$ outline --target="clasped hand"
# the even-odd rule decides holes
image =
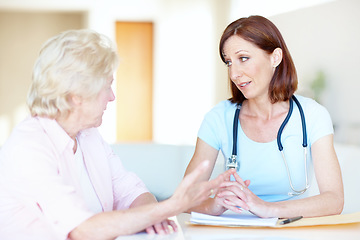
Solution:
[[[230,181],[230,178],[226,181],[222,183],[215,196],[215,202],[218,206],[222,206],[224,212],[228,209],[240,213],[244,210],[249,211],[254,214],[260,217],[268,217],[268,203],[264,201],[254,194],[248,187],[250,184],[250,180],[243,181],[243,179],[236,173],[233,174],[235,181]]]

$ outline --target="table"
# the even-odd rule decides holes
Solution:
[[[304,227],[284,228],[268,228],[222,227],[196,226],[187,224],[190,218],[190,214],[182,213],[177,216],[173,219],[177,222],[180,227],[179,232],[164,236],[156,235],[149,235],[145,233],[139,233],[134,235],[118,237],[116,240],[126,240],[124,239],[140,240],[144,239],[149,240],[227,240],[320,240],[324,239],[329,240],[335,239],[352,240],[360,240],[360,223],[345,224],[341,225],[321,226]]]

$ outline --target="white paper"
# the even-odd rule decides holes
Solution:
[[[276,225],[278,218],[261,218],[250,213],[245,211],[241,214],[230,211],[228,211],[223,214],[219,216],[215,216],[193,212],[191,214],[190,222],[196,224],[208,225],[229,226],[267,226],[271,227]]]

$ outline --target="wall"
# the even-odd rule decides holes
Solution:
[[[28,114],[28,110],[26,106],[26,97],[30,85],[33,65],[41,46],[45,40],[63,30],[73,28],[82,28],[84,24],[84,13],[37,12],[7,11],[0,11],[0,92],[0,146],[6,139],[10,133],[11,129]]]
[[[311,96],[313,94],[309,90],[309,84],[316,77],[316,73],[320,70],[324,72],[326,81],[326,87],[319,101],[329,110],[335,126],[335,140],[338,142],[343,142],[360,145],[360,112],[357,105],[360,100],[360,95],[358,92],[360,88],[360,78],[358,72],[360,64],[360,48],[358,48],[360,40],[360,17],[359,13],[360,9],[360,1],[356,0],[341,0],[274,16],[270,18],[278,27],[282,33],[287,43],[296,65],[298,72],[300,86],[299,93]]]
[[[217,56],[217,41],[219,34],[215,31],[219,23],[215,22],[213,18],[226,13],[220,12],[215,12],[218,8],[217,1],[199,0],[195,1],[191,0],[175,1],[163,0],[160,11],[161,13],[156,20],[156,26],[155,64],[160,67],[155,68],[154,111],[154,139],[159,142],[177,144],[195,144],[198,129],[205,113],[216,103],[214,97],[217,91],[215,87],[218,80],[216,77],[219,66],[223,67]],[[224,1],[225,10],[227,1]],[[222,78],[226,81],[226,75]]]

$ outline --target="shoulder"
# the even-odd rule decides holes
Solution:
[[[13,130],[9,138],[6,143],[11,144],[13,144],[21,146],[25,146],[30,144],[34,144],[39,140],[43,139],[45,136],[44,131],[45,133],[45,131],[42,125],[39,120],[39,118],[33,117],[28,117],[17,125]]]
[[[49,163],[55,160],[54,153],[55,155],[58,149],[56,148],[43,125],[44,123],[39,118],[35,117],[29,117],[16,126],[10,136],[1,149],[3,160],[14,165],[18,164],[22,164],[24,166],[29,166],[33,163],[33,166],[41,164],[45,162]],[[47,120],[45,118],[45,122],[47,122],[51,125],[51,119]],[[54,138],[59,137],[60,136],[54,136]]]
[[[222,117],[226,116],[226,114],[230,112],[234,112],[236,108],[236,104],[232,103],[228,100],[225,100],[220,102],[211,109],[206,115],[206,117],[213,117],[217,116],[218,117]]]
[[[311,98],[300,95],[295,95],[295,96],[304,108],[313,107],[319,105],[321,105],[316,102],[316,101]]]
[[[233,121],[234,114],[236,109],[236,104],[231,103],[229,100],[225,100],[220,102],[216,105],[208,112],[206,114],[203,121],[203,125],[208,125],[212,127],[213,128],[217,128],[221,126],[225,126],[229,125],[229,123]]]
[[[333,134],[333,127],[332,120],[330,114],[326,108],[314,100],[313,99],[301,96],[296,96],[300,103],[302,107],[304,112],[307,129],[309,133],[310,141],[314,142],[321,137],[329,134]]]
[[[45,151],[45,149],[56,149],[56,151],[62,151],[72,144],[72,140],[71,139],[64,130],[57,122],[56,120],[47,118],[39,117],[29,117],[16,126],[13,131],[7,142],[12,148],[17,147],[20,149],[31,151],[29,150],[31,149],[38,152]]]
[[[220,149],[222,145],[222,140],[227,134],[229,128],[232,124],[236,107],[236,104],[231,103],[228,99],[220,102],[215,106],[206,114],[198,132],[198,137],[200,138],[215,149]]]
[[[234,109],[236,108],[236,104],[231,102],[230,100],[224,100],[220,102],[212,109],[215,110],[225,110]]]
[[[305,114],[310,116],[315,115],[324,114],[328,114],[328,112],[326,108],[325,107],[314,100],[310,98],[298,95],[296,95],[296,97],[298,100]]]

